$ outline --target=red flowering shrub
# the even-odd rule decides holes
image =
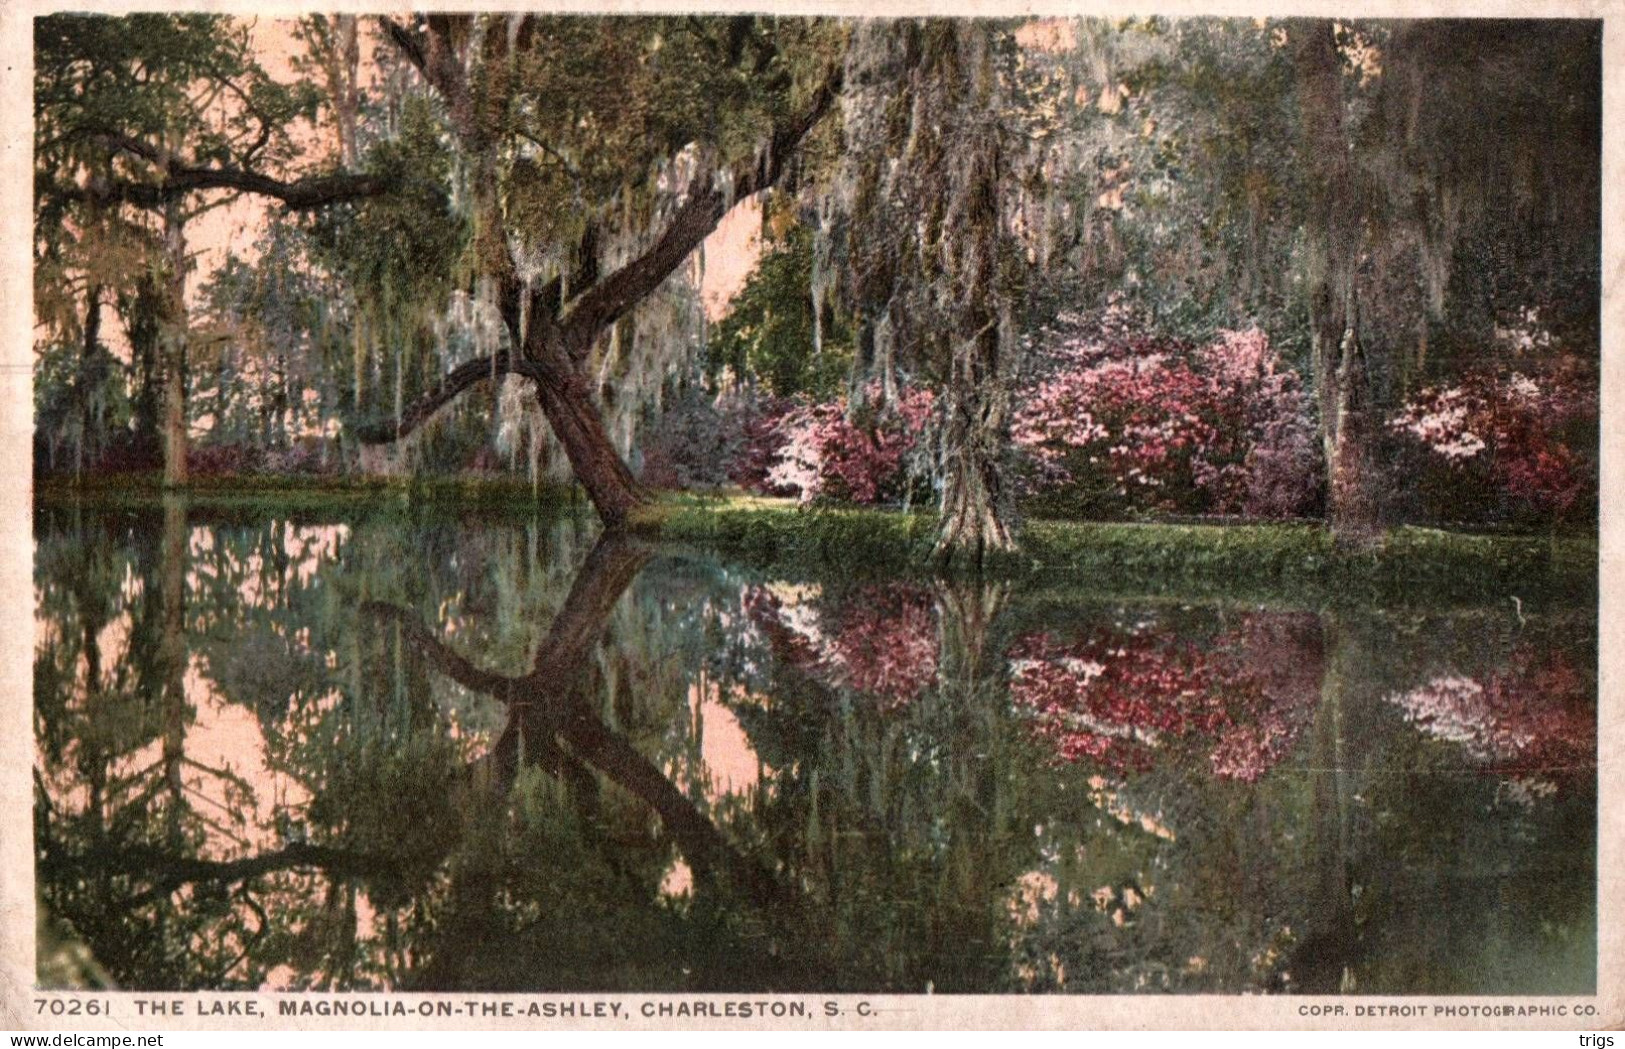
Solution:
[[[1307,401],[1296,373],[1283,365],[1263,332],[1227,332],[1210,345],[1197,348],[1143,337],[1074,335],[1057,340],[1045,350],[1046,372],[1024,392],[1012,429],[1013,439],[1035,466],[1031,483],[1038,491],[1050,490],[1073,509],[1095,514],[1129,510],[1232,513],[1279,517],[1304,511],[1319,489],[1318,466]]]
[[[1595,463],[1576,450],[1576,443],[1592,435],[1598,412],[1595,385],[1572,363],[1559,362],[1537,373],[1534,369],[1500,375],[1484,369],[1470,372],[1454,385],[1429,387],[1407,402],[1388,424],[1401,444],[1401,453],[1420,474],[1419,490],[1432,505],[1422,508],[1435,516],[1453,517],[1476,513],[1504,516],[1561,517],[1587,504],[1594,488]],[[1484,506],[1486,493],[1495,502]]]
[[[1196,366],[1209,385],[1212,409],[1227,443],[1242,453],[1239,464],[1217,455],[1203,455],[1196,460],[1197,485],[1213,492],[1217,510],[1263,517],[1289,517],[1303,512],[1316,499],[1321,481],[1317,434],[1309,414],[1309,401],[1298,373],[1283,363],[1264,332],[1254,329],[1243,332],[1227,332],[1197,352]]]
[[[1116,771],[1145,769],[1152,763],[1152,752],[1171,738],[1217,731],[1227,720],[1205,653],[1195,645],[1153,635],[1126,636],[1102,630],[1060,644],[1046,634],[1022,639],[1011,649],[1012,694],[1017,704],[1033,712],[1035,730],[1054,745],[1057,756],[1066,761],[1090,758]]]
[[[909,482],[907,457],[916,448],[932,412],[934,397],[930,390],[905,388],[893,402],[849,420],[846,398],[814,403],[803,400],[770,402],[743,423],[742,449],[729,474],[745,488],[766,494],[795,495],[804,503],[820,498],[867,504],[901,499]],[[876,402],[879,390],[870,390],[870,403]]]
[[[1288,755],[1311,720],[1320,701],[1324,669],[1320,625],[1316,616],[1304,614],[1260,614],[1248,616],[1240,628],[1222,639],[1231,678],[1242,683],[1230,705],[1231,721],[1216,738],[1209,756],[1215,774],[1224,779],[1253,783]]]

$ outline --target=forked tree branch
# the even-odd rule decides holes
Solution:
[[[717,226],[733,201],[775,185],[806,137],[831,108],[843,85],[843,69],[834,65],[804,109],[774,127],[760,154],[731,171],[731,191],[714,171],[699,180],[650,248],[611,274],[594,280],[593,265],[572,276],[572,286],[586,289],[565,302],[563,284],[558,278],[527,292],[510,266],[490,276],[496,279],[502,315],[516,344],[520,341],[521,315],[528,311],[529,345],[517,350],[544,372],[550,365],[541,362],[558,355],[533,352],[537,338],[563,349],[573,365],[584,363],[599,335],[662,284]],[[455,133],[467,149],[489,148],[462,63],[457,62],[453,44],[455,27],[451,16],[426,16],[417,28],[383,17],[379,25],[399,51],[445,99]],[[453,398],[480,380],[472,366],[463,366],[405,411],[395,425],[371,426],[360,435],[364,444],[386,443],[409,434]],[[528,35],[529,23],[521,26],[521,44]],[[584,250],[596,254],[592,245],[585,243]],[[500,213],[489,218],[499,225]]]
[[[764,150],[757,157],[734,168],[730,194],[714,173],[695,186],[651,248],[595,284],[578,298],[562,321],[563,331],[571,357],[579,363],[587,357],[597,336],[653,291],[715,230],[733,202],[775,185],[808,134],[828,112],[842,89],[843,73],[839,66],[833,68],[805,108],[787,121],[775,126]]]

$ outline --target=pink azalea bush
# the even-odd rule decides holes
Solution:
[[[1050,491],[1072,510],[1092,513],[1143,510],[1287,517],[1308,510],[1319,489],[1317,445],[1298,373],[1285,366],[1262,331],[1227,332],[1200,348],[1116,330],[1072,334],[1052,339],[1042,352],[1043,372],[1023,391],[1012,429],[1013,440],[1033,464],[1029,484],[1035,492]]]
[[[770,402],[743,423],[742,449],[729,473],[744,488],[765,494],[792,495],[804,503],[822,498],[864,504],[901,500],[909,483],[908,456],[917,449],[936,402],[931,390],[905,387],[893,402],[852,414],[845,396],[818,403],[799,398]],[[870,406],[880,401],[877,385],[868,392]]]
[[[1404,404],[1387,423],[1406,465],[1415,469],[1423,497],[1433,505],[1423,508],[1437,516],[1464,515],[1475,511],[1508,516],[1562,517],[1586,505],[1594,490],[1595,462],[1577,450],[1594,432],[1598,409],[1594,382],[1587,379],[1576,364],[1560,360],[1542,369],[1501,372],[1478,368],[1452,384],[1427,387]],[[1481,507],[1487,494],[1500,505]]]
[[[734,395],[721,408],[735,442],[726,466],[726,473],[730,481],[746,490],[760,494],[787,495],[791,492],[775,490],[768,477],[787,441],[780,429],[781,421],[797,403],[791,399],[772,396],[749,397]]]

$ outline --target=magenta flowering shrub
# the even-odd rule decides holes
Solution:
[[[1196,463],[1198,485],[1213,491],[1219,510],[1263,517],[1289,517],[1305,512],[1318,497],[1321,479],[1317,430],[1311,419],[1309,399],[1297,372],[1283,363],[1264,332],[1253,329],[1242,332],[1227,332],[1197,351],[1197,371],[1206,378],[1221,431],[1229,430],[1242,453],[1240,464],[1202,457]]]
[[[728,480],[748,491],[771,495],[791,495],[793,491],[776,489],[768,478],[786,444],[786,438],[779,426],[797,402],[790,399],[771,396],[745,397],[736,396],[719,407],[727,421],[729,432],[734,436],[733,453],[726,466]]]
[[[1048,492],[1071,509],[1091,513],[1143,510],[1287,517],[1308,510],[1319,490],[1318,454],[1305,394],[1296,372],[1283,364],[1263,331],[1225,332],[1211,344],[1195,348],[1176,342],[1113,332],[1105,336],[1076,334],[1059,339],[1046,349],[1044,374],[1021,394],[1011,437],[1032,463],[1028,486],[1036,493]]]
[[[1576,447],[1593,436],[1599,409],[1595,386],[1573,362],[1559,361],[1540,371],[1533,369],[1502,374],[1483,369],[1471,371],[1454,384],[1428,387],[1412,398],[1389,420],[1388,428],[1400,443],[1405,465],[1418,472],[1420,489],[1433,505],[1424,508],[1438,517],[1480,513],[1561,518],[1587,503],[1594,490],[1595,462]],[[1500,503],[1496,506],[1481,506],[1487,492]]]

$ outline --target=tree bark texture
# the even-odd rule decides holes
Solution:
[[[536,384],[537,401],[565,452],[577,480],[581,484],[606,527],[614,530],[625,526],[636,509],[649,501],[649,493],[634,476],[615,448],[603,424],[602,417],[585,376],[578,366],[563,363],[546,371]]]
[[[1002,461],[1008,442],[1010,392],[1000,300],[1001,215],[1001,170],[1003,159],[996,136],[990,136],[963,161],[970,165],[957,198],[951,203],[948,227],[964,239],[948,249],[963,253],[956,284],[967,305],[952,351],[942,436],[942,490],[937,555],[945,561],[960,556],[978,567],[989,553],[1013,550],[1017,543],[1007,518],[1008,500],[1002,481]]]
[[[1368,547],[1380,534],[1371,443],[1375,436],[1369,416],[1370,386],[1364,351],[1358,332],[1357,279],[1363,222],[1343,120],[1343,63],[1331,21],[1315,20],[1298,27],[1294,53],[1307,184],[1306,246],[1310,312],[1311,355],[1327,473],[1327,520],[1340,546]]]

